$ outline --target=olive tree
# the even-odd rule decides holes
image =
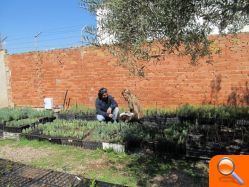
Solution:
[[[154,58],[159,59],[167,54],[174,53],[181,55],[187,55],[191,57],[191,62],[196,63],[200,58],[211,55],[210,47],[211,41],[208,36],[214,28],[218,29],[220,34],[236,33],[244,26],[249,24],[249,0],[82,0],[82,5],[92,13],[102,18],[99,22],[97,30],[103,30],[111,38],[111,43],[108,47],[113,54],[119,57],[119,62],[135,69],[139,67],[139,60],[148,61]],[[85,30],[89,33],[95,34],[94,43],[98,45],[99,40],[95,29],[89,27]]]

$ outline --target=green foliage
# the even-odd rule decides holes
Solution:
[[[189,117],[189,116],[193,117],[197,117],[196,114],[197,108],[193,106],[187,104],[185,105],[184,105],[178,108],[177,111],[178,116]]]
[[[224,109],[223,107],[219,107],[211,105],[194,106],[186,104],[178,108],[177,111],[178,116],[183,117],[203,118],[215,118],[223,115],[220,115],[218,114],[224,111]]]
[[[188,130],[191,125],[193,125],[194,124],[187,123],[183,122],[185,123],[174,123],[170,124],[167,128],[164,129],[164,133],[166,140],[173,142],[177,144],[184,144],[186,141]]]
[[[198,118],[223,118],[221,119],[227,118],[231,115],[230,114],[226,109],[228,107],[222,106],[218,106],[218,107],[211,105],[203,105],[205,106],[198,107],[196,110],[196,111]]]
[[[56,120],[53,122],[38,126],[35,131],[37,131],[45,135],[53,137],[64,137],[80,139],[84,139],[89,132],[89,139],[92,141],[96,141],[114,143],[123,143],[131,139],[131,138],[136,139],[149,139],[149,135],[142,131],[141,132],[141,128],[138,128],[138,124],[134,124],[130,125],[126,123],[101,123],[97,121],[90,121],[74,120],[70,121],[64,120]],[[29,128],[22,131],[22,133],[26,134],[30,133],[35,129]]]
[[[147,130],[146,132],[145,129],[140,125],[142,124],[138,124],[134,123],[132,124],[131,124],[125,128],[123,128],[121,134],[122,132],[123,141],[126,142],[132,140],[139,140],[150,141],[151,139],[151,137]]]
[[[25,108],[2,108],[4,109],[0,109],[0,121],[8,121],[21,119],[29,117],[27,115],[27,110],[29,109]]]
[[[34,118],[32,119],[28,118],[26,119],[16,120],[8,122],[6,124],[7,127],[21,127],[26,125],[30,125],[36,122],[38,122],[38,118]]]
[[[180,116],[181,117],[211,117],[214,112],[215,114],[215,110],[223,111],[224,109],[220,107],[216,107],[211,105],[195,106],[187,104],[175,109],[169,109],[165,108],[153,109],[155,108],[150,109],[146,109],[144,113],[145,113],[145,116],[152,116],[156,115],[170,117]]]
[[[87,121],[75,120],[71,121],[61,120],[55,120],[53,122],[38,126],[37,128],[42,134],[47,135],[53,137],[65,137],[72,138],[83,139],[87,133],[100,123],[97,121]],[[25,134],[28,131],[24,131]]]
[[[211,42],[208,37],[214,26],[219,28],[220,33],[235,33],[245,25],[249,24],[249,5],[248,0],[235,0],[227,1],[215,0],[211,1],[205,0],[198,1],[192,0],[187,1],[177,0],[105,0],[81,0],[82,2],[89,11],[103,17],[99,24],[99,28],[109,34],[113,38],[108,38],[114,45],[109,46],[110,51],[116,56],[118,56],[122,65],[130,66],[139,70],[143,70],[142,65],[136,62],[143,60],[149,60],[155,58],[159,58],[170,53],[175,53],[179,55],[187,55],[191,57],[193,63],[197,62],[198,59],[205,56],[212,55],[209,46]],[[92,29],[87,29],[86,33],[97,35],[97,32]],[[94,42],[99,42],[95,36]]]
[[[29,118],[33,118],[44,117],[53,117],[53,112],[50,110],[40,110],[30,109],[27,114]]]
[[[83,105],[74,105],[67,110],[65,110],[61,111],[61,114],[95,114],[95,110],[91,108],[87,107]]]
[[[23,134],[27,134],[31,133],[34,129],[30,127],[30,128],[23,129],[22,132]]]
[[[55,120],[54,122],[41,125],[37,127],[38,131],[45,135],[53,137],[69,137],[83,140],[89,133],[87,140],[104,142],[115,143],[125,143],[131,140],[145,141],[162,140],[167,140],[176,144],[182,144],[185,142],[188,131],[190,127],[196,124],[196,121],[202,123],[199,119],[203,119],[205,123],[219,123],[221,119],[249,119],[249,107],[216,106],[208,105],[199,106],[183,105],[176,110],[158,109],[156,110],[152,109],[145,112],[147,116],[160,116],[168,118],[178,116],[192,119],[189,123],[183,121],[181,122],[166,120],[163,118],[158,118],[159,122],[144,122],[143,124],[135,123],[107,123],[95,121],[88,121],[74,120],[70,121],[64,120]],[[23,133],[29,133],[33,130],[31,128],[23,131]]]
[[[170,117],[175,117],[176,115],[176,110],[172,109],[162,108],[157,109],[155,108],[150,108],[143,111],[143,112],[145,116],[161,115],[167,116]]]
[[[90,187],[96,187],[96,182],[94,178],[91,182],[91,183]]]
[[[28,164],[36,168],[50,169],[52,170],[63,171],[64,168],[67,167],[67,172],[78,176],[84,174],[85,178],[93,179],[106,182],[128,186],[136,186],[136,178],[134,174],[130,173],[126,170],[126,166],[133,160],[134,155],[130,155],[123,153],[109,153],[102,150],[95,150],[83,149],[78,147],[58,145],[59,144],[52,144],[47,141],[29,140],[21,138],[20,141],[10,140],[0,140],[0,147],[5,146],[10,148],[9,151],[15,150],[16,151],[24,154],[25,158],[29,158],[30,162]],[[41,157],[39,156],[34,157],[30,154],[25,154],[28,146],[31,151],[48,153]],[[13,160],[18,160],[19,153]],[[6,157],[0,157],[8,159],[8,154],[5,154]],[[99,162],[101,159],[101,169],[99,166]]]
[[[235,119],[249,119],[249,106],[245,107],[239,107],[231,106],[227,106],[229,107],[224,107],[224,111],[230,115],[228,117]]]
[[[102,123],[97,126],[96,126],[91,135],[91,140],[104,142],[115,143],[123,143],[127,142],[131,140],[149,140],[151,139],[150,134],[142,129],[141,124],[134,123],[130,124],[124,123],[112,123],[104,124],[106,123]]]
[[[54,137],[71,137],[80,139],[84,139],[83,138],[88,129],[82,122],[82,124],[77,122],[65,122],[61,121],[59,122],[55,122],[51,124],[49,124],[43,127],[42,130],[43,134]]]
[[[206,105],[198,106],[186,105],[182,105],[184,106],[178,108],[177,111],[177,115],[180,116],[186,117],[203,118],[207,118],[226,119],[248,119],[249,117],[249,107],[244,106],[246,107],[240,106],[242,107],[230,106],[220,106]]]
[[[0,109],[0,122],[6,121],[7,122],[12,120],[16,120],[28,118],[48,117],[52,117],[53,115],[52,111],[43,110],[39,111],[38,110],[26,107],[24,108],[6,108]]]
[[[91,139],[97,141],[113,142],[116,142],[123,143],[122,132],[122,131],[128,127],[129,126],[125,123],[100,123],[100,124],[96,126],[92,133],[92,135]]]

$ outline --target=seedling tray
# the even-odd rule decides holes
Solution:
[[[202,149],[195,149],[187,148],[186,151],[186,157],[190,158],[194,158],[205,159],[205,160],[209,159],[218,154],[219,154],[218,152],[216,153]]]
[[[100,149],[107,149],[111,148],[115,151],[119,152],[123,152],[127,149],[125,149],[126,146],[121,144],[117,144],[104,142],[100,142],[83,140],[68,138],[50,137],[45,135],[33,134],[23,134],[24,137],[30,140],[38,140],[42,141],[46,140],[57,144],[68,145],[81,147],[87,149],[95,150],[99,148]]]
[[[0,122],[0,130],[2,130],[5,125],[5,122]]]
[[[17,133],[21,133],[22,131],[23,130],[27,128],[34,127],[39,124],[44,124],[48,122],[52,122],[55,118],[56,117],[46,117],[42,118],[39,118],[37,122],[30,124],[25,125],[18,127],[9,127],[5,125],[4,124],[3,131],[8,132]]]
[[[38,169],[14,162],[2,159],[0,159],[0,186],[4,186],[27,187],[33,186],[31,187],[63,187],[67,186],[76,187],[90,186],[93,184],[93,180],[85,178],[84,177],[60,172],[50,170]],[[119,185],[103,182],[102,181],[94,180],[95,186],[98,187],[123,187],[123,185]]]
[[[12,172],[17,170],[25,166],[26,165],[20,164],[6,160],[2,159],[0,159],[0,177],[3,176],[7,175]]]
[[[53,117],[41,117],[43,118],[39,118],[38,121],[40,123],[44,124],[50,122],[52,122],[57,118]]]
[[[234,121],[229,124],[218,125],[212,126],[199,125],[191,129],[188,134],[186,144],[186,153],[187,157],[204,158],[208,159],[215,155],[220,154],[248,154],[249,152],[248,139],[249,141],[249,132],[247,124],[247,120],[237,120],[236,122]]]
[[[56,186],[60,187],[69,186],[75,186],[79,184],[79,180],[78,180],[75,178],[76,176],[65,173],[58,172],[52,171],[53,172],[49,172],[45,175],[36,180],[29,183],[29,186],[42,186],[40,185],[47,186]]]
[[[58,119],[69,120],[88,120],[88,121],[92,120],[96,120],[96,115],[94,114],[60,114],[59,112],[58,117]]]
[[[75,119],[80,120],[86,120],[91,121],[92,120],[96,120],[96,115],[94,114],[76,114],[75,117]]]
[[[35,123],[31,124],[25,125],[18,127],[10,127],[6,126],[2,129],[6,132],[17,133],[21,133],[23,129],[25,129],[35,125]]]

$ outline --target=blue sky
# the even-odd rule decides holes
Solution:
[[[63,48],[78,45],[80,45],[81,30],[84,25],[96,25],[96,18],[80,6],[80,0],[0,0],[0,33],[2,38],[6,36],[8,37],[5,41],[4,45],[8,52],[9,53],[17,53],[36,50],[36,48],[43,50],[57,48]],[[34,36],[40,32],[42,32],[39,37],[39,38],[36,44],[35,42]]]

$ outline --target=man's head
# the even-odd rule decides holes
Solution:
[[[101,88],[98,93],[98,98],[102,100],[106,100],[108,97],[108,93],[106,88]]]

